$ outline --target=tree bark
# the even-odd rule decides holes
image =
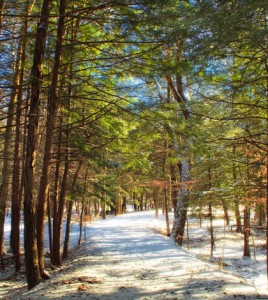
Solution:
[[[18,89],[14,87],[8,107],[8,111],[7,122],[5,130],[4,139],[3,159],[2,176],[2,180],[0,188],[0,253],[1,257],[5,252],[4,245],[4,227],[6,212],[6,208],[8,196],[8,191],[10,180],[11,155],[13,151],[12,146],[12,129],[14,117],[14,108],[18,93]],[[19,79],[21,58],[21,45],[19,48],[18,58],[16,64],[16,69],[13,81],[13,86],[18,87],[19,83]]]
[[[228,207],[225,199],[222,198],[221,200],[224,213],[224,218],[226,222],[226,225],[229,225],[230,224],[230,220],[228,211]]]
[[[41,282],[41,275],[39,267],[38,258],[37,242],[36,223],[35,208],[33,196],[36,152],[36,148],[38,141],[39,110],[42,81],[43,56],[45,52],[45,49],[51,0],[43,0],[41,15],[37,29],[33,61],[32,74],[30,102],[29,119],[27,140],[26,147],[26,154],[24,170],[24,234],[25,256],[26,273],[27,277],[28,289],[32,288]]]
[[[180,163],[180,188],[178,194],[178,198],[174,220],[174,222],[171,235],[176,243],[181,246],[183,241],[185,225],[186,224],[187,214],[189,202],[189,196],[188,183],[190,179],[190,165],[188,161],[185,160]]]
[[[246,257],[250,257],[249,237],[250,235],[250,210],[248,206],[246,206],[244,210],[244,251],[243,255]]]
[[[173,165],[170,166],[171,182],[171,193],[172,203],[174,215],[175,215],[177,202],[178,196],[177,180],[176,171],[176,167]]]
[[[15,270],[19,271],[21,267],[20,248],[20,219],[21,209],[20,186],[20,139],[21,135],[20,133],[21,111],[22,94],[21,87],[23,79],[23,72],[20,72],[19,87],[20,91],[18,91],[18,98],[16,106],[16,116],[15,141],[13,159],[12,182],[11,207],[11,229],[10,244],[13,253],[15,257]],[[26,46],[25,43],[19,47],[18,60],[22,60],[23,51],[25,59],[25,49],[22,48]],[[16,62],[20,64],[24,62],[22,62]]]
[[[22,189],[23,179],[20,180],[21,152],[21,122],[23,107],[22,109],[23,97],[23,89],[24,75],[26,55],[26,45],[27,41],[26,37],[28,28],[28,17],[26,16],[24,23],[21,29],[24,38],[20,42],[18,53],[18,61],[17,66],[20,70],[17,101],[16,106],[15,142],[13,160],[12,183],[11,206],[11,232],[10,245],[12,249],[13,253],[15,257],[15,270],[18,271],[21,269],[20,240],[20,228]],[[27,1],[25,8],[26,15],[30,13],[34,5],[29,5]]]
[[[234,206],[235,210],[236,226],[236,232],[241,233],[242,233],[242,229],[241,216],[239,208],[240,202],[235,192],[234,195]],[[235,162],[234,161],[232,167],[233,179],[234,189],[235,191],[235,187],[237,180],[237,175]],[[233,155],[234,155],[236,151],[235,145],[233,145],[233,151],[232,149]]]
[[[213,256],[213,254],[215,243],[214,234],[213,219],[213,215],[212,206],[211,195],[209,195],[210,199],[209,202],[209,206],[208,211],[209,211],[210,227],[210,256]]]
[[[64,243],[63,254],[62,258],[64,259],[68,257],[69,251],[69,247],[70,229],[72,215],[73,203],[74,201],[71,199],[68,204],[67,219],[66,226],[66,230]],[[75,190],[75,186],[78,178],[78,176],[83,164],[83,160],[80,160],[79,164],[73,178],[72,186],[70,194],[72,198]]]
[[[58,266],[62,264],[61,257],[61,250],[62,230],[62,226],[64,211],[65,204],[65,200],[67,188],[67,181],[69,170],[70,165],[69,160],[69,151],[67,146],[67,149],[65,159],[65,164],[63,176],[61,186],[61,191],[60,193],[58,205],[54,202],[54,209],[53,230],[53,263]]]
[[[189,192],[187,184],[190,180],[190,164],[187,158],[186,158],[179,163],[180,183],[180,189],[178,193],[178,197],[174,219],[173,227],[171,235],[175,242],[182,246],[185,226],[187,217],[187,213],[189,204]],[[186,107],[186,99],[183,92],[182,81],[182,76],[178,74],[176,76],[176,88],[175,86],[171,77],[172,76],[166,76],[166,80],[171,93],[179,105],[182,112],[185,120],[187,121],[190,116],[189,112]],[[188,151],[186,148],[186,157],[189,155],[187,152]],[[183,152],[179,149],[177,149],[177,152]],[[174,148],[178,148],[177,144]]]
[[[85,202],[85,197],[87,186],[87,182],[88,176],[89,166],[88,166],[86,171],[84,183],[83,190],[82,206],[81,211],[80,217],[80,221],[79,228],[80,226],[79,240],[78,245],[80,245],[82,240],[82,231],[83,223],[83,219],[85,208],[86,203]]]
[[[50,163],[54,130],[59,106],[58,95],[58,85],[62,47],[64,32],[64,24],[66,4],[66,0],[61,0],[59,10],[59,16],[57,32],[57,40],[55,52],[55,57],[50,94],[48,98],[48,111],[46,127],[46,136],[44,154],[43,162],[42,173],[39,190],[38,198],[37,215],[38,251],[39,265],[41,274],[43,279],[50,278],[45,270],[44,257],[44,236],[45,226],[46,202],[48,195],[49,185]]]
[[[159,192],[158,188],[154,188],[153,193],[153,200],[155,212],[155,217],[158,218],[159,216],[159,205],[158,192]]]

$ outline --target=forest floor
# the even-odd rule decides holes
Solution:
[[[253,245],[252,250],[254,256],[250,259],[242,258],[243,250],[242,236],[230,231],[230,226],[224,231],[219,229],[221,220],[215,220],[216,248],[213,260],[209,260],[209,240],[208,225],[205,220],[201,228],[197,219],[190,219],[189,226],[189,250],[177,247],[164,233],[165,223],[162,215],[156,220],[153,210],[144,212],[130,213],[116,217],[112,216],[104,220],[100,219],[94,221],[86,227],[87,240],[78,247],[74,248],[69,259],[65,261],[61,268],[50,271],[51,279],[43,282],[30,291],[27,291],[25,272],[14,274],[12,265],[8,266],[5,271],[0,270],[0,299],[107,299],[111,300],[120,299],[141,299],[145,300],[154,299],[219,299],[268,299],[265,269],[265,254],[262,248],[264,243],[263,234],[255,234],[252,240]],[[78,226],[74,223],[71,239],[73,244],[77,243],[78,233]]]

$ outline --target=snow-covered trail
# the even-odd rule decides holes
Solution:
[[[97,220],[91,224],[87,234],[90,238],[80,249],[77,257],[69,262],[65,269],[53,276],[50,280],[40,284],[30,292],[26,292],[17,299],[97,299],[180,299],[257,299],[258,296],[254,287],[247,283],[240,277],[230,273],[218,271],[218,266],[206,263],[183,251],[173,244],[170,239],[154,232],[152,229],[157,221],[154,217],[152,212],[141,212],[128,214],[116,217],[111,217],[105,220]],[[260,299],[266,299],[260,295]]]

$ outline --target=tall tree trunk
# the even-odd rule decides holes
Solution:
[[[189,196],[188,183],[190,179],[190,165],[188,161],[185,160],[180,163],[180,188],[178,194],[178,199],[176,207],[176,211],[175,214],[173,227],[171,235],[176,243],[178,243],[178,245],[182,245],[184,235],[184,231],[187,217],[187,214],[189,202]]]
[[[157,188],[154,188],[153,193],[153,200],[155,211],[155,217],[158,218],[159,216],[159,205],[158,192],[159,192]]]
[[[65,164],[63,176],[61,186],[61,191],[59,196],[59,200],[58,204],[54,202],[54,209],[53,230],[53,263],[58,266],[61,265],[61,251],[62,229],[62,225],[64,213],[65,201],[66,194],[67,188],[67,180],[70,166],[69,159],[69,150],[67,146],[67,148],[65,158]],[[67,134],[67,139],[69,138],[69,134]]]
[[[84,211],[85,205],[84,196],[82,200],[82,205],[80,214],[79,229],[79,236],[78,245],[80,245],[82,240],[82,235],[83,221]]]
[[[43,58],[45,51],[45,47],[46,41],[51,0],[43,0],[40,22],[37,27],[32,73],[31,91],[30,102],[29,119],[27,140],[26,149],[26,154],[24,170],[24,236],[25,254],[26,276],[27,274],[28,289],[30,289],[37,285],[41,280],[41,276],[38,259],[36,224],[34,199],[33,198],[35,166],[36,148],[38,141],[39,110],[40,102],[40,97],[42,81],[42,74]]]
[[[170,236],[171,232],[170,230],[169,219],[169,207],[170,193],[170,189],[165,188],[164,191],[164,196],[165,212],[166,229],[167,236]]]
[[[20,67],[19,84],[18,89],[18,93],[16,107],[16,113],[15,136],[15,142],[13,158],[12,186],[11,203],[11,232],[10,245],[12,249],[13,253],[15,257],[15,270],[19,271],[21,267],[20,244],[20,223],[22,191],[22,186],[23,182],[20,178],[21,152],[21,126],[23,95],[23,89],[24,75],[26,55],[26,47],[27,39],[26,39],[28,27],[28,17],[26,16],[24,23],[21,30],[23,33],[23,40],[20,41],[21,45],[19,46],[18,55],[18,60],[17,67]],[[27,1],[25,10],[27,16],[31,11],[34,5],[29,5]],[[19,64],[19,60],[21,61]]]
[[[209,201],[208,211],[209,211],[210,227],[209,232],[210,230],[210,256],[213,256],[213,254],[215,243],[214,234],[213,219],[213,215],[212,206],[211,195],[209,195],[210,200]]]
[[[174,219],[173,227],[171,235],[176,243],[182,245],[186,221],[189,202],[190,197],[189,196],[188,183],[190,180],[190,163],[186,157],[179,164],[180,182],[180,189],[178,193],[178,197]],[[190,115],[187,109],[186,104],[186,99],[183,91],[182,76],[178,74],[176,76],[176,88],[175,86],[171,77],[172,76],[166,76],[166,80],[171,93],[179,105],[184,117],[186,121],[189,119]],[[185,151],[187,157],[189,155],[187,147]],[[184,152],[180,149],[177,149],[177,152]],[[178,59],[181,60],[181,55],[179,55]],[[174,148],[178,148],[177,144]],[[181,153],[177,153],[177,154],[181,156]]]
[[[209,153],[208,172],[208,181],[209,199],[209,205],[208,210],[209,210],[210,228],[210,256],[213,256],[213,252],[215,244],[214,231],[213,223],[213,219],[212,200],[212,180],[212,176],[211,163],[210,146],[209,149]]]
[[[52,225],[51,208],[50,199],[50,195],[48,192],[47,199],[47,208],[48,224],[48,228],[49,242],[50,256],[54,255],[53,254],[53,240]]]
[[[178,196],[177,180],[176,171],[176,167],[173,165],[170,166],[171,182],[171,191],[172,203],[174,215],[175,216],[177,202]]]
[[[85,209],[85,196],[87,187],[87,183],[88,177],[89,166],[88,166],[86,171],[84,183],[83,190],[82,206],[81,211],[80,217],[80,221],[79,228],[80,226],[79,240],[78,245],[80,245],[82,240],[82,233],[83,221],[83,217]]]
[[[167,162],[168,144],[167,140],[164,140],[164,144],[163,146],[165,150],[164,153],[165,153],[163,159],[162,168],[163,176],[166,180],[167,181],[168,179],[168,184],[165,185],[164,190],[164,209],[166,225],[166,230],[167,236],[170,236],[171,232],[170,230],[169,219],[169,209],[171,197],[171,180],[170,176],[166,174],[167,172]]]
[[[142,191],[141,195],[140,206],[140,210],[143,211],[144,209],[144,194]],[[123,201],[124,203],[124,198]],[[124,211],[123,212],[124,214]]]
[[[220,198],[221,196],[221,201],[224,214],[224,218],[226,222],[226,223],[224,224],[229,225],[230,221],[229,213],[228,210],[228,206],[226,201],[221,195]],[[221,188],[221,184],[220,181],[218,174],[216,174],[216,180],[219,188]]]
[[[227,203],[225,199],[221,198],[221,201],[224,213],[224,218],[226,222],[226,225],[229,225],[230,224],[230,220],[229,215]]]
[[[94,207],[94,217],[99,217],[100,213],[100,210],[99,203],[98,199],[94,199],[94,205],[93,203]],[[115,214],[116,212],[116,207],[115,209]]]
[[[11,206],[11,229],[10,244],[13,253],[15,257],[15,270],[19,271],[21,267],[20,250],[20,219],[21,209],[20,186],[20,139],[21,135],[20,130],[21,114],[22,92],[21,87],[23,80],[23,72],[20,74],[18,98],[16,106],[16,118],[15,141],[13,159],[12,183]],[[22,52],[17,54],[22,58],[23,49],[21,48]],[[24,53],[25,55],[25,48]]]
[[[13,89],[8,107],[7,117],[7,121],[4,136],[3,162],[2,173],[2,181],[0,187],[0,253],[1,257],[5,252],[4,245],[4,227],[6,211],[6,205],[8,197],[8,192],[10,180],[11,170],[10,172],[11,166],[11,159],[13,151],[12,146],[12,137],[13,139],[12,129],[14,117],[15,105],[17,101],[20,82],[20,74],[23,49],[23,44],[22,40],[20,40],[18,48],[13,81]]]
[[[103,200],[101,202],[101,217],[104,219],[106,219],[106,197],[107,197],[105,193],[103,195]]]
[[[70,230],[71,222],[73,206],[74,201],[71,199],[68,204],[67,219],[66,226],[66,230],[64,243],[63,254],[62,258],[64,259],[68,257],[69,252],[69,248]],[[80,160],[79,164],[75,173],[73,179],[71,190],[71,196],[72,198],[75,190],[75,186],[78,178],[78,176],[83,164],[83,160]]]
[[[236,193],[234,193],[234,206],[235,210],[236,226],[236,232],[241,233],[242,233],[242,229],[241,216],[239,208],[240,202]],[[232,170],[233,176],[234,191],[235,191],[236,181],[237,183],[237,178],[236,165],[234,161],[233,160]],[[233,155],[235,155],[236,149],[234,144],[233,146],[233,151],[232,149]]]
[[[250,210],[248,206],[246,206],[244,210],[244,251],[243,255],[246,257],[250,257],[249,236],[250,238]]]
[[[44,254],[44,236],[45,226],[46,202],[48,195],[49,185],[50,163],[52,148],[53,137],[59,105],[58,96],[58,84],[60,69],[60,65],[64,32],[64,24],[66,4],[66,0],[60,0],[59,15],[58,25],[57,30],[57,40],[55,52],[54,65],[52,77],[51,89],[50,94],[48,98],[48,111],[46,127],[46,136],[44,154],[43,162],[42,173],[39,190],[38,198],[37,215],[38,251],[39,265],[41,274],[43,279],[50,278],[46,271],[45,273]]]

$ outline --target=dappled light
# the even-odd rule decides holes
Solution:
[[[59,298],[120,299],[254,299],[268,296],[268,35],[268,2],[261,0],[220,1],[213,0],[0,0],[0,269],[0,299],[54,299]]]

